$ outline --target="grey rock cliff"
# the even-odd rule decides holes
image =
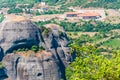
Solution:
[[[2,27],[0,27],[0,44],[1,50],[0,55],[4,56],[3,60],[2,62],[6,69],[6,72],[10,80],[60,80],[61,78],[65,80],[65,69],[68,64],[72,61],[72,57],[69,53],[69,46],[68,48],[69,41],[65,32],[60,26],[53,24],[51,24],[45,25],[46,28],[51,30],[47,33],[47,36],[42,34],[40,29],[34,24],[30,21],[26,20],[28,21],[12,22],[6,22],[2,24]],[[45,52],[39,53],[38,54],[44,57],[37,57],[34,55],[33,55],[26,57],[17,54],[11,53],[14,50],[22,47],[28,48],[32,46],[33,45],[42,46],[45,48]],[[49,55],[45,54],[48,53],[49,53]],[[30,53],[31,55],[31,52]],[[8,54],[9,53],[11,54]],[[2,60],[2,57],[1,58]]]
[[[3,22],[3,23],[0,27],[0,52],[1,50],[0,55],[6,55],[4,54],[9,53],[16,49],[20,48],[21,46],[24,47],[31,47],[33,45],[38,45],[40,41],[40,32],[38,28],[37,26],[36,28],[36,24],[35,26],[31,21],[27,20],[28,21],[13,22],[15,21],[7,22]]]
[[[39,55],[35,56],[35,54],[30,54],[27,58],[22,56],[23,55],[13,54],[8,54],[8,55],[4,57],[3,61],[3,65],[6,67],[7,71],[7,75],[8,75],[10,80],[59,80],[60,78],[60,70],[58,64],[57,66],[57,62],[55,58],[51,52],[49,52],[43,51],[39,53],[35,53]]]

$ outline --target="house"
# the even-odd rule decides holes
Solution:
[[[43,12],[48,10],[46,6],[42,6],[39,8],[41,9],[39,10]]]
[[[37,8],[39,12],[43,12],[48,10],[47,6],[45,2],[42,2],[36,6],[36,10]]]
[[[96,12],[86,12],[79,14],[78,17],[84,19],[97,19],[101,18],[100,14]]]
[[[41,6],[46,6],[46,3],[45,2],[41,2]]]
[[[86,19],[97,19],[101,18],[100,14],[96,12],[66,12],[64,13],[65,17],[65,18],[69,18],[72,17],[73,19],[73,17],[77,18]]]
[[[79,13],[77,12],[66,12],[64,13],[65,17],[77,17]]]

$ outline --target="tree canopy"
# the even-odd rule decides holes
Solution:
[[[69,65],[66,70],[66,76],[67,80],[119,80],[120,78],[120,51],[116,51],[111,54],[107,55],[101,55],[99,52],[99,55],[97,50],[99,50],[95,47],[90,45],[86,46],[81,46],[83,47],[74,44],[73,46],[72,44],[72,48],[76,50],[77,56],[77,57],[74,62]]]

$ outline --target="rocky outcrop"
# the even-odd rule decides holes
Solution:
[[[65,32],[60,26],[53,24],[51,24],[45,25],[46,29],[48,29],[48,32],[44,34],[41,31],[37,26],[30,21],[28,20],[24,20],[26,21],[22,21],[16,22],[17,21],[10,22],[6,22],[2,24],[2,27],[0,27],[0,44],[1,50],[0,55],[1,55],[5,56],[2,62],[6,69],[6,72],[10,80],[58,80],[62,79],[66,80],[65,77],[65,68],[73,59],[69,53],[69,46],[68,48],[69,41]],[[19,48],[28,48],[32,46],[33,45],[41,46],[45,48],[45,51],[41,52],[39,52],[36,54],[32,54],[32,52],[30,52],[27,54],[18,54],[12,53],[13,51]],[[26,57],[29,53],[30,55]],[[11,54],[8,54],[9,53]]]
[[[8,55],[4,57],[3,61],[3,65],[5,66],[7,70],[7,74],[8,74],[10,80],[59,80],[60,78],[60,70],[56,60],[54,56],[51,52],[48,52],[44,51],[36,53],[32,52],[29,52],[29,51],[25,53],[21,52],[20,52],[16,54],[8,54]]]
[[[20,48],[28,47],[28,48],[32,46],[33,45],[38,45],[40,43],[40,39],[41,33],[37,26],[30,21],[28,20],[24,21],[17,22],[13,21],[3,22],[3,23],[0,28],[0,55],[5,55],[6,53],[10,53],[14,50]]]

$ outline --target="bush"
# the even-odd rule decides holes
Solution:
[[[8,14],[15,13],[23,13],[23,10],[19,8],[12,8],[7,11]]]
[[[95,48],[91,46],[86,46],[82,47],[74,45],[74,48],[79,55],[77,55],[77,57],[74,62],[73,62],[67,67],[66,72],[66,76],[67,80],[120,80],[120,51],[117,51],[111,55],[109,55],[105,56],[100,54],[95,54],[97,53]]]
[[[42,46],[40,46],[39,49],[41,51],[46,49]]]
[[[0,69],[3,68],[2,62],[0,62]]]
[[[79,34],[76,32],[74,32],[73,35],[77,36]]]
[[[31,47],[31,50],[35,52],[37,52],[39,50],[38,46],[35,45]]]
[[[0,24],[4,19],[4,15],[1,14],[0,17]]]

